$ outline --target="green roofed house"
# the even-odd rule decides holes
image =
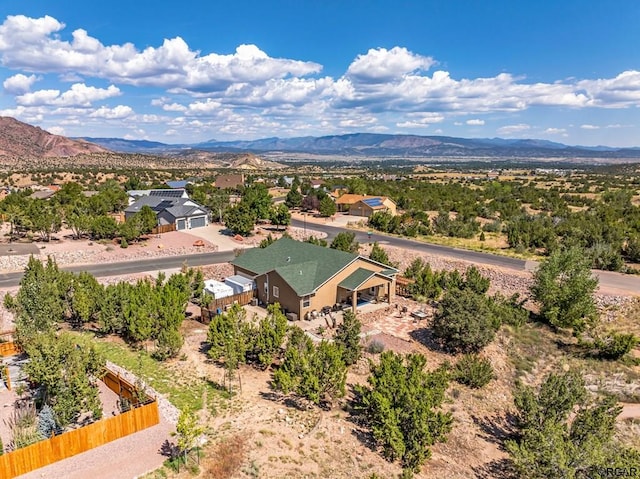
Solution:
[[[298,319],[304,318],[308,313],[337,305],[351,305],[355,311],[357,306],[371,300],[391,302],[395,291],[395,277],[398,271],[388,266],[358,255],[297,241],[287,238],[283,238],[262,249],[258,248],[246,251],[231,262],[235,273],[253,279],[256,283],[257,298],[264,304],[279,302],[287,313],[294,313]]]

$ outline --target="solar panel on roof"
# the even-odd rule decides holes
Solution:
[[[363,202],[368,205],[372,207],[375,207],[380,206],[383,204],[381,199],[379,198],[371,198],[367,199],[364,199]]]
[[[178,198],[182,197],[184,191],[180,190],[152,190],[149,192],[149,196],[161,197],[174,198]]]

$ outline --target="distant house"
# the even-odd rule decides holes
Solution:
[[[387,197],[366,197],[350,205],[349,210],[349,214],[353,216],[358,216],[369,217],[376,212],[387,212],[394,216],[397,214],[396,203]]]
[[[371,300],[391,302],[395,292],[395,277],[398,271],[388,266],[358,255],[297,241],[287,238],[283,238],[262,249],[258,248],[247,250],[231,262],[234,268],[234,274],[253,279],[256,284],[256,293],[259,300],[266,305],[279,302],[286,312],[294,314],[296,319],[303,319],[308,313],[339,304],[350,305],[355,311],[357,307]]]
[[[165,181],[165,183],[169,188],[174,189],[185,189],[187,185],[193,183],[189,180],[167,180],[169,181]]]
[[[239,187],[239,186],[243,186],[245,182],[245,178],[243,174],[232,174],[228,175],[220,175],[215,179],[214,186],[220,189],[227,189],[225,188],[235,189]]]
[[[154,195],[149,196],[142,196],[124,210],[126,220],[141,210],[143,206],[149,206],[156,214],[160,226],[165,225],[174,224],[177,230],[186,230],[200,227],[204,227],[208,225],[208,210],[203,206],[188,198],[178,197],[165,197]]]
[[[38,190],[33,192],[30,196],[30,198],[35,199],[47,200],[54,196],[56,192],[56,191],[47,188],[47,189]]]
[[[318,189],[326,182],[322,179],[312,179],[311,181],[310,179],[310,184],[313,189]]]
[[[350,194],[345,194],[336,199],[336,204],[338,211],[347,212],[351,215],[358,216],[364,216],[369,217],[374,211],[389,211],[394,217],[397,213],[397,206],[390,198],[383,196],[373,196]]]

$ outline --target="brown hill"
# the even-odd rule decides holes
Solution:
[[[99,153],[109,152],[104,148],[85,141],[72,140],[62,136],[52,134],[40,128],[22,122],[10,117],[0,117],[0,156],[42,158],[75,156],[80,154]]]
[[[202,164],[211,167],[261,171],[273,169],[280,169],[285,168],[285,165],[275,162],[263,159],[251,153],[228,153],[214,152],[199,150],[190,150],[179,153],[176,157],[191,161],[202,162]]]

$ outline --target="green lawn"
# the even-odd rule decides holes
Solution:
[[[99,351],[104,355],[106,359],[126,369],[142,379],[161,394],[166,395],[170,402],[181,410],[197,411],[203,408],[203,395],[205,387],[209,387],[205,378],[199,378],[192,374],[188,374],[184,367],[179,369],[174,365],[157,361],[144,351],[135,351],[126,345],[96,339],[96,344]]]

